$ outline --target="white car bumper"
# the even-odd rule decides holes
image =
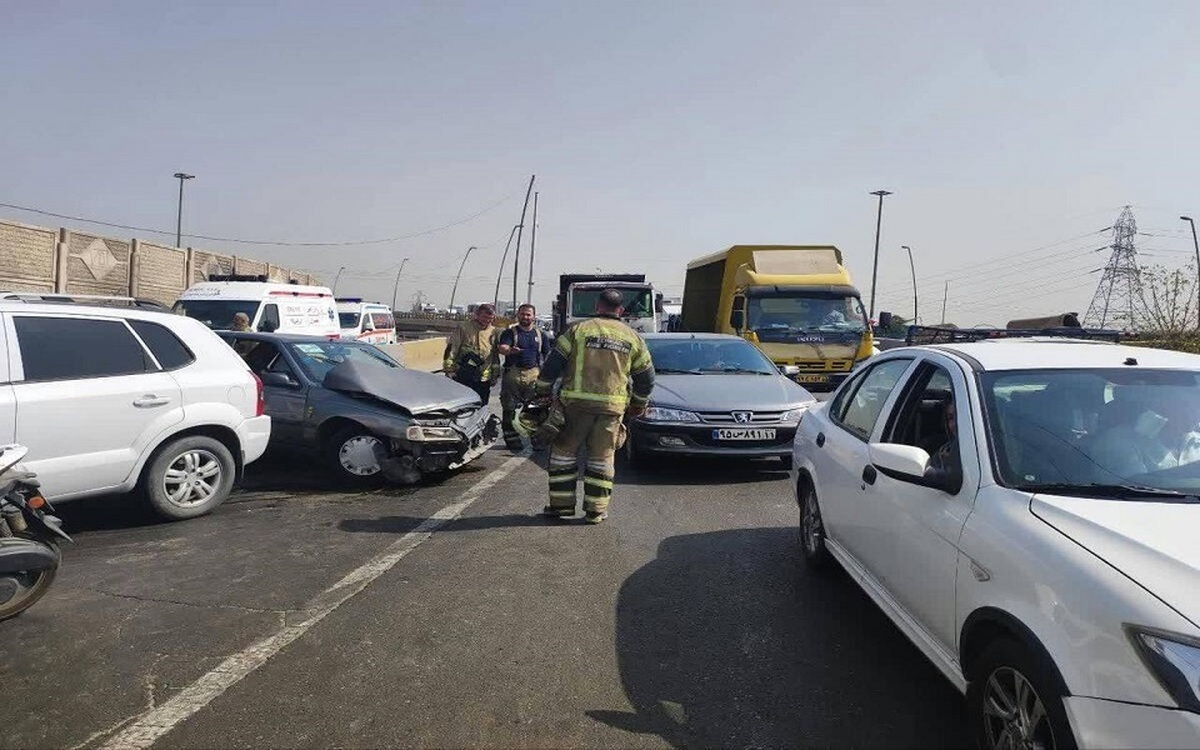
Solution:
[[[239,438],[242,446],[242,455],[243,464],[249,464],[262,456],[266,449],[269,441],[271,430],[271,420],[269,416],[265,415],[244,420],[238,429]]]
[[[1074,696],[1065,699],[1065,706],[1079,748],[1200,748],[1200,714],[1179,710]]]

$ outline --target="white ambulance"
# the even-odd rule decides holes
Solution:
[[[393,344],[397,342],[395,320],[391,308],[381,303],[365,302],[360,298],[337,298],[337,309],[342,339],[362,341],[373,344]]]
[[[186,290],[175,304],[173,310],[199,320],[213,330],[234,330],[237,313],[244,313],[248,319],[250,330],[268,332],[321,336],[336,340],[341,334],[333,292],[328,287],[270,282],[264,276],[224,275],[211,275],[208,281],[195,284]]]

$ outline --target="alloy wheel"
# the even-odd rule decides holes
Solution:
[[[222,470],[220,461],[214,453],[204,449],[196,448],[180,454],[169,466],[163,477],[162,484],[165,496],[171,504],[181,507],[191,507],[209,502],[218,491],[222,482]]]
[[[997,750],[1051,750],[1056,747],[1045,703],[1025,676],[1015,669],[1006,666],[995,669],[987,680],[983,696],[985,734],[989,748]]]
[[[804,496],[804,504],[801,522],[802,541],[808,554],[813,555],[818,552],[823,535],[823,525],[819,508],[814,494],[811,489],[806,489]]]

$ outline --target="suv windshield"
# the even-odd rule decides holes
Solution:
[[[987,408],[987,424],[1002,483],[1017,488],[1105,496],[1100,490],[1122,487],[1130,492],[1152,490],[1192,494],[1200,490],[1200,372],[1124,368],[1097,370],[1032,370],[983,373],[980,377]]]
[[[796,296],[749,296],[746,301],[748,327],[753,331],[804,332],[851,332],[862,333],[865,329],[865,317],[860,298],[852,296],[816,296],[812,295]]]
[[[318,383],[322,382],[329,371],[342,362],[350,361],[363,362],[387,368],[400,368],[401,365],[373,346],[355,343],[330,341],[308,341],[288,344],[289,348],[297,361],[311,379]]]
[[[176,313],[181,312],[187,316],[199,320],[211,329],[218,330],[228,330],[232,329],[235,314],[241,312],[246,314],[251,324],[255,319],[259,308],[260,302],[252,300],[230,300],[190,299],[177,301],[173,308]]]
[[[657,372],[667,374],[684,372],[700,374],[729,372],[774,375],[778,374],[777,369],[756,347],[742,340],[689,339],[685,340],[655,339],[650,337],[646,342]]]

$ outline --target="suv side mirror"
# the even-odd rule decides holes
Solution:
[[[260,376],[264,386],[284,387],[293,388],[299,386],[299,383],[288,373],[273,371],[269,371],[261,374]]]

